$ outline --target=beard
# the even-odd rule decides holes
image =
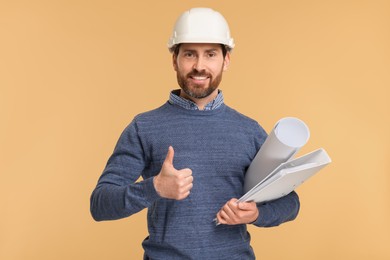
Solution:
[[[188,96],[194,98],[199,99],[207,97],[211,94],[217,89],[219,85],[222,80],[222,74],[223,68],[220,72],[214,79],[211,74],[204,72],[206,71],[200,71],[194,70],[189,73],[185,75],[181,74],[177,71],[177,80],[180,87]],[[191,77],[208,77],[209,82],[206,86],[203,84],[195,84],[191,81]]]

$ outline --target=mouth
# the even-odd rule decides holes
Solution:
[[[190,75],[189,78],[195,83],[199,84],[203,83],[209,79],[209,76],[205,75]]]

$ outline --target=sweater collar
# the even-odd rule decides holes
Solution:
[[[177,89],[170,92],[169,101],[171,104],[180,106],[181,107],[190,110],[199,110],[198,106],[193,101],[185,99],[181,97],[180,96],[180,89]],[[216,98],[205,106],[204,111],[208,111],[216,109],[220,107],[224,102],[224,100],[223,95],[221,90],[218,90],[218,94]]]

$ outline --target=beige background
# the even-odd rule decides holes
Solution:
[[[0,2],[0,206],[0,259],[141,259],[142,252],[141,243],[146,235],[145,211],[124,220],[95,223],[89,213],[89,197],[121,132],[136,114],[157,107],[167,100],[169,91],[177,87],[166,43],[177,16],[189,7],[206,6],[219,10],[229,21],[236,44],[230,68],[225,74],[222,86],[227,104],[259,121],[268,132],[280,117],[295,116],[305,121],[311,129],[311,138],[301,154],[323,146],[332,157],[333,163],[298,189],[301,200],[301,211],[296,221],[272,229],[250,228],[254,249],[260,259],[390,259],[390,137],[390,89],[390,1],[289,1],[75,1],[4,1]]]

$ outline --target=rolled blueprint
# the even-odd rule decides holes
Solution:
[[[294,154],[298,152],[300,148],[306,144],[309,138],[310,134],[309,130],[305,123],[299,119],[291,117],[286,117],[278,121],[258,152],[248,169],[245,177],[244,192],[247,192],[257,184],[267,177],[271,172],[281,164],[292,158]]]

